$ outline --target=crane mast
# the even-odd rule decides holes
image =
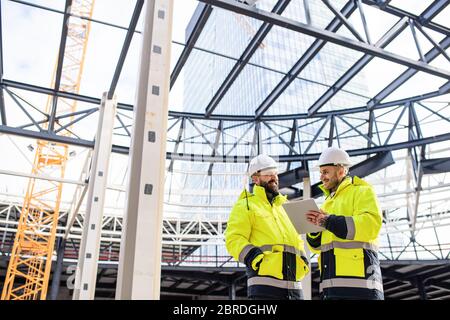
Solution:
[[[56,181],[49,181],[41,179],[30,178],[23,204],[6,276],[1,298],[3,300],[46,300],[47,293],[57,230],[63,183]],[[70,18],[68,22],[67,36],[65,45],[59,90],[72,93],[79,93],[92,15],[95,0],[73,0],[70,9]],[[68,145],[41,140],[38,140],[32,170],[32,175],[41,176],[51,176],[57,178],[64,178],[66,166],[69,155]],[[73,114],[77,108],[76,100],[58,98],[58,104],[55,115],[56,119],[61,115]],[[57,121],[55,123],[55,130],[61,129],[61,135],[72,136],[70,123],[73,119],[72,115],[65,127]],[[50,115],[53,111],[56,97],[49,96],[45,109],[45,114]],[[52,87],[55,87],[57,65],[55,67]],[[46,122],[43,129],[49,129],[50,122]]]

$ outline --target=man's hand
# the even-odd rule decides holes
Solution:
[[[319,226],[326,228],[325,227],[326,222],[329,216],[328,214],[321,209],[320,210],[320,211],[311,210],[306,213],[307,220],[313,224]]]
[[[254,259],[253,260],[251,264],[252,269],[256,271],[258,270],[261,263],[264,257],[264,254],[260,254]]]

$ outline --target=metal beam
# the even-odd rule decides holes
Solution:
[[[214,143],[214,148],[212,152],[212,156],[215,156],[216,154],[220,154],[217,151],[219,146],[220,138],[221,135],[223,131],[223,122],[224,121],[220,120],[218,126]],[[209,165],[208,172],[208,176],[212,176],[212,172],[214,163],[212,163]]]
[[[164,276],[168,276],[176,278],[189,279],[211,281],[219,282],[223,284],[229,284],[231,279],[229,275],[219,274],[221,273],[205,272],[201,272],[197,270],[196,272],[189,271],[185,271],[169,270],[162,269],[161,273],[163,277]]]
[[[437,158],[433,159],[425,159],[421,161],[421,168],[423,172],[423,174],[434,174],[445,173],[450,172],[450,158]]]
[[[273,26],[271,23],[264,22],[249,43],[241,55],[239,59],[228,74],[206,108],[205,112],[205,116],[208,117],[212,114],[224,96],[228,91],[236,79],[247,64],[272,28]],[[278,0],[278,1],[272,10],[273,13],[281,15],[284,11],[290,2],[290,0]]]
[[[26,137],[35,139],[39,139],[83,147],[90,148],[94,148],[94,142],[92,141],[56,135],[45,132],[39,132],[0,125],[0,133],[8,134]],[[370,148],[356,149],[348,151],[351,156],[355,156],[371,154],[385,151],[405,149],[450,140],[450,133],[446,133],[440,135],[428,137],[411,141],[397,143],[388,145],[378,146]],[[171,160],[197,161],[210,162],[222,162],[245,163],[249,161],[250,156],[240,156],[218,155],[214,157],[209,155],[185,153],[166,152],[166,159]],[[317,160],[321,154],[302,154],[300,155],[282,155],[278,156],[279,162],[288,162]],[[120,154],[129,154],[129,148],[125,146],[112,145],[112,152]]]
[[[375,57],[367,54],[360,59],[351,67],[320,97],[308,110],[308,115],[310,116],[314,114],[333,97],[371,61]],[[374,45],[380,48],[384,48],[394,40],[408,25],[407,18],[402,18],[388,31],[384,34],[382,38]]]
[[[355,37],[358,41],[365,42],[361,35],[360,35],[347,19],[346,17],[329,2],[329,0],[322,0],[323,3],[332,11],[335,16],[341,20],[341,21],[347,28]]]
[[[272,23],[290,30],[302,33],[313,37],[331,42],[344,47],[368,54],[399,64],[443,78],[450,79],[450,71],[444,70],[427,64],[423,62],[418,61],[378,48],[373,45],[357,41],[352,40],[329,31],[321,29],[290,19],[268,12],[260,10],[229,0],[199,0],[225,9],[267,22]]]
[[[435,17],[449,4],[449,0],[437,0],[430,4],[428,8],[425,11],[427,12],[420,15],[420,20],[423,25],[425,25]]]
[[[26,109],[17,99],[15,95],[10,91],[7,88],[6,91],[9,95],[11,98],[23,112],[27,117],[39,131],[43,131],[42,129],[33,117]]]
[[[118,114],[116,114],[116,117],[119,122],[121,126],[125,131],[128,137],[131,137],[131,133],[120,117],[120,115]]]
[[[108,99],[112,99],[118,82],[125,59],[135,31],[136,27],[144,2],[144,0],[136,0],[136,4],[129,26],[124,42],[116,67],[107,97]]]
[[[98,98],[66,92],[59,91],[57,92],[52,89],[15,81],[4,79],[0,84],[3,87],[9,87],[49,95],[57,95],[58,97],[71,99],[92,104],[99,105],[101,100]],[[297,119],[324,118],[333,115],[342,115],[359,113],[363,112],[367,112],[367,105],[358,107],[324,112],[319,112],[311,116],[307,113],[303,113],[282,115],[266,115],[261,117],[261,120],[266,121],[289,120]],[[377,104],[371,110],[381,109],[399,105],[403,105],[408,102],[416,102],[440,96],[450,92],[450,81],[439,88],[439,90],[415,96]],[[254,116],[240,115],[213,115],[206,120],[244,121],[249,122],[254,122]],[[169,111],[169,116],[175,118],[190,118],[194,120],[199,120],[206,119],[204,113],[181,112],[177,111]],[[122,103],[117,103],[117,109],[128,111],[133,111],[133,105]],[[55,120],[61,118],[58,115]]]
[[[373,136],[374,127],[375,119],[375,115],[373,110],[371,111],[369,111],[368,126],[368,133],[367,135],[372,142]],[[369,148],[371,147],[371,143],[368,141],[367,147]]]
[[[354,131],[356,132],[362,137],[368,141],[368,143],[372,144],[376,146],[376,145],[371,138],[367,136],[367,135],[363,133],[350,123],[346,120],[345,119],[345,118],[341,116],[337,116],[337,117]],[[361,126],[360,124],[359,126]]]
[[[267,122],[263,122],[263,123],[274,135],[274,137],[277,137],[289,150],[290,151],[289,154],[296,153],[294,154],[298,154],[298,153],[293,147],[293,146],[286,141],[284,139],[282,136],[283,133],[277,133]],[[268,138],[271,139],[272,137]]]
[[[366,19],[363,7],[361,0],[356,0],[356,3],[358,7],[360,14],[362,22],[366,37],[367,41],[367,43],[372,43],[371,39],[368,25]]]
[[[387,150],[375,155],[349,168],[350,176],[357,176],[362,178],[385,168],[395,163],[393,159],[391,151]],[[320,182],[311,185],[311,197],[316,198],[322,196],[323,192],[319,187],[322,183]],[[301,191],[296,194],[292,195],[291,198],[303,197],[303,190],[299,190]]]
[[[328,143],[328,147],[331,147],[333,143],[334,132],[335,132],[336,121],[334,116],[331,116],[329,132]]]
[[[291,148],[289,150],[289,155],[291,155],[293,154],[292,150],[295,146],[295,140],[298,134],[297,129],[298,126],[297,121],[298,120],[294,119],[291,131],[290,144]],[[290,161],[287,166],[287,171],[289,171],[292,163]],[[300,138],[298,141],[300,146]]]
[[[309,177],[309,172],[302,167],[299,167],[294,169],[281,173],[278,175],[279,179],[279,189],[284,188],[292,186],[298,183],[303,182],[303,179]]]
[[[390,139],[395,131],[407,108],[408,107],[404,106],[401,112],[394,125],[391,129],[389,134],[385,141],[384,145],[387,145]]]
[[[100,105],[101,99],[69,92],[59,91],[54,90],[54,89],[37,86],[29,84],[10,80],[4,79],[0,84],[3,87],[10,87],[14,88],[38,93],[70,99],[93,104]],[[133,111],[133,105],[121,103],[118,103],[117,107],[122,110]],[[57,119],[57,117],[54,118]]]
[[[97,108],[93,108],[88,111],[89,112],[84,112],[81,116],[75,119],[55,130],[54,129],[54,133],[57,133],[62,131],[85,118],[96,112],[97,112],[98,109]],[[58,118],[57,116],[55,119]]]
[[[263,152],[262,148],[261,129],[261,123],[260,121],[256,121],[254,128],[255,128],[254,133],[252,144],[251,156],[256,156],[262,153]]]
[[[404,83],[417,73],[419,70],[412,68],[410,68],[404,72],[382,90],[374,97],[367,102],[367,108],[371,109],[397,89]],[[434,46],[433,48],[425,54],[424,58],[429,64],[433,60],[440,55],[440,50]],[[450,36],[445,37],[439,44],[440,48],[446,50],[450,45]]]
[[[430,35],[422,27],[419,23],[415,22],[414,23],[415,27],[433,44],[448,61],[450,61],[450,57],[448,55]]]
[[[251,123],[241,136],[242,137],[239,137],[233,145],[228,151],[226,154],[228,156],[236,147],[240,142],[247,134],[255,125],[256,124],[252,121]],[[247,124],[246,122],[245,124]]]
[[[174,84],[196,43],[213,10],[212,6],[207,4],[199,3],[188,25],[186,33],[189,34],[185,37],[187,38],[187,42],[172,72],[170,78],[170,90]]]
[[[395,162],[392,155],[392,151],[384,151],[386,152],[381,152],[372,157],[369,158],[355,165],[350,168],[350,174],[353,176],[364,177],[383,169],[387,168],[389,166],[394,164]]]
[[[91,18],[84,16],[79,15],[70,13],[69,16],[74,17],[79,19],[97,23],[103,25],[123,30],[127,30],[127,28],[122,26],[107,22]],[[61,14],[65,14],[65,12],[63,11],[37,4],[28,2],[27,1],[17,0],[8,0],[11,2],[18,3],[27,6],[40,9],[47,11]],[[142,33],[139,31],[134,31],[137,33]]]
[[[321,133],[327,124],[333,116],[328,116],[324,121],[319,129],[316,133],[312,140],[304,151],[304,153],[307,153],[314,144]]]
[[[411,20],[409,20],[408,23],[410,27],[411,33],[413,37],[414,43],[415,41],[416,48],[418,52],[421,61],[427,62],[426,61],[423,55],[422,49],[418,40],[415,28],[416,24]]]
[[[444,9],[448,4],[448,0],[436,0],[419,16],[416,15],[388,4],[381,6],[379,5],[377,0],[362,0],[365,4],[376,7],[381,10],[401,18],[407,16],[405,17],[411,18],[417,21],[428,28],[445,35],[448,35],[450,32],[449,28],[431,21],[432,18]]]
[[[326,44],[326,41],[322,39],[316,39],[310,47],[305,52],[302,56],[271,92],[255,111],[255,118],[261,118],[267,110],[296,78],[301,72]],[[356,7],[355,3],[353,1],[349,1],[341,11],[344,17],[348,17],[355,11]],[[331,21],[331,23],[324,29],[333,32],[337,32],[342,25],[341,19],[335,18]]]
[[[59,91],[60,87],[64,57],[68,32],[68,27],[70,14],[70,10],[72,5],[72,0],[66,0],[65,8],[65,12],[63,20],[61,36],[60,45],[58,55],[57,65],[55,77],[54,82],[54,91]],[[48,131],[51,132],[54,130],[54,125],[57,109],[57,96],[53,96],[49,120]]]
[[[177,153],[178,151],[179,146],[182,139],[183,134],[184,134],[186,118],[182,117],[184,118],[181,118],[181,122],[178,133],[174,148],[174,153]],[[168,172],[172,172],[173,170],[174,160],[171,160],[168,168]]]

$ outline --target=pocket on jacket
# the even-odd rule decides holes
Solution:
[[[350,249],[334,248],[335,262],[335,270],[336,276],[346,276],[365,277],[364,256],[363,249],[359,248],[355,249]]]
[[[271,276],[279,279],[283,279],[282,269],[283,261],[283,252],[269,252],[264,254],[264,257],[259,267],[258,271],[258,275],[261,276]]]
[[[309,270],[309,266],[300,256],[296,255],[296,281],[299,281],[303,279],[308,272]]]

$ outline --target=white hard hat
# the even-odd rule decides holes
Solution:
[[[349,156],[348,153],[344,150],[334,147],[329,147],[323,151],[319,158],[318,164],[319,168],[320,166],[329,165],[336,165],[351,166],[352,164]]]
[[[259,171],[269,169],[278,169],[278,165],[276,161],[268,155],[262,154],[255,157],[250,161],[248,169],[248,175],[251,176],[258,172]]]

